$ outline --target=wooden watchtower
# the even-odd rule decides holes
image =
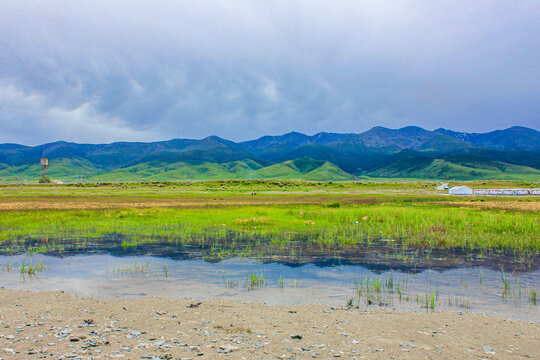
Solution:
[[[41,178],[43,181],[41,182],[47,182],[45,181],[47,178],[48,162],[48,158],[42,157],[40,160],[41,170],[42,174]]]

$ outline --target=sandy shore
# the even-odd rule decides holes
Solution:
[[[0,294],[0,359],[56,358],[61,359],[119,358],[132,359],[217,359],[222,358],[245,359],[270,359],[389,358],[494,359],[517,358],[537,358],[540,354],[540,324],[470,314],[448,313],[427,314],[390,311],[375,311],[367,312],[315,305],[287,306],[272,306],[256,303],[243,303],[220,299],[202,302],[184,299],[149,297],[121,300],[109,300],[79,297],[61,292],[36,292],[1,289]]]

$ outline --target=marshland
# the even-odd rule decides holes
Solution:
[[[4,287],[16,289],[62,290],[86,296],[116,298],[156,295],[202,299],[227,298],[276,304],[300,304],[317,303],[359,309],[387,308],[426,312],[450,311],[487,313],[540,322],[536,297],[540,287],[540,201],[534,197],[449,196],[435,189],[435,182],[371,182],[329,183],[298,181],[235,181],[77,184],[59,185],[2,185],[0,199],[0,278]],[[535,187],[535,182],[469,182],[470,187],[523,186]]]
[[[540,1],[220,1],[0,1],[0,359],[131,359],[154,360],[234,359],[538,359],[540,346],[540,102],[540,39]]]

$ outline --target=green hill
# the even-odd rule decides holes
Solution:
[[[269,178],[294,179],[302,178],[303,174],[294,166],[293,161],[289,161],[277,164],[262,168],[256,171],[256,178],[268,179]]]
[[[76,158],[63,158],[53,159],[49,161],[49,169],[48,174],[50,179],[59,179],[65,181],[74,181],[82,177],[86,178],[94,175],[104,170],[85,159],[74,157]],[[30,181],[37,181],[41,175],[41,168],[39,164],[24,164],[24,165],[5,167],[0,167],[0,180],[5,181],[20,181],[26,178]]]
[[[304,176],[303,179],[307,180],[318,181],[347,181],[354,180],[356,177],[342,170],[335,165],[329,162],[325,162],[323,165],[313,170]]]
[[[412,152],[403,152],[391,162],[368,173],[370,177],[390,178],[444,179],[466,180],[481,179],[501,179],[540,180],[540,170],[525,166],[510,164],[498,161],[488,159],[469,156],[459,155],[448,156],[440,158],[430,158],[426,156]]]
[[[190,165],[184,162],[172,163],[173,164],[156,161],[140,164],[129,167],[114,170],[93,176],[90,180],[97,181],[140,181],[163,180],[187,180],[220,179],[227,179],[236,178],[234,171],[227,170],[226,164],[207,163],[196,165]],[[249,166],[239,166],[238,161],[231,167],[238,166],[241,168],[249,168]]]
[[[154,161],[96,174],[87,179],[94,181],[147,181],[170,180],[195,180],[218,179],[278,178],[283,179],[301,179],[321,181],[341,181],[354,179],[353,175],[347,173],[332,163],[313,159],[302,158],[264,167],[253,160],[237,161],[222,164],[212,163],[206,163],[195,165],[191,165],[184,162],[172,163],[172,164]]]
[[[435,134],[434,136],[419,146],[417,150],[421,150],[428,151],[438,153],[450,153],[461,152],[476,148],[471,144],[461,140],[442,134]]]
[[[157,174],[148,178],[147,180],[183,180],[187,179],[192,180],[217,179],[227,179],[236,178],[233,173],[229,172],[222,164],[210,163],[203,163],[205,164],[184,166]]]

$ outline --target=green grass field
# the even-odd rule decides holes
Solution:
[[[3,186],[0,198],[0,240],[20,240],[30,238],[80,239],[113,234],[126,234],[140,241],[150,241],[157,237],[179,242],[200,242],[206,239],[223,239],[231,236],[246,239],[266,239],[277,243],[301,240],[327,245],[338,244],[343,246],[383,239],[405,246],[416,246],[442,248],[502,249],[535,252],[540,251],[540,234],[539,199],[531,197],[516,198],[506,197],[452,197],[433,190],[435,183],[429,182],[341,183],[329,183],[289,181],[215,181],[211,182],[100,184],[80,186]],[[480,182],[474,184],[486,187],[535,185],[534,183]]]
[[[300,238],[326,244],[353,245],[360,242],[383,238],[406,244],[446,248],[458,247],[471,248],[499,248],[521,250],[540,250],[538,214],[526,212],[509,212],[497,210],[487,210],[397,202],[371,205],[339,205],[333,202],[328,205],[284,206],[251,206],[195,209],[168,209],[160,208],[99,210],[11,212],[2,213],[0,235],[1,240],[48,237],[53,238],[72,238],[95,237],[116,233],[133,235],[140,238],[164,237],[176,241],[200,241],[196,237],[223,237],[227,231],[235,232],[244,237],[262,237],[282,241]]]

